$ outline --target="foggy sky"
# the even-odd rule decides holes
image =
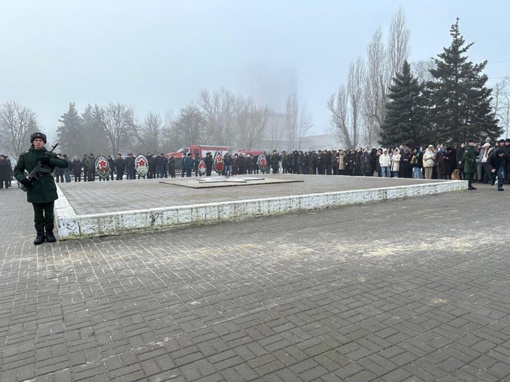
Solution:
[[[51,134],[57,129],[59,116],[67,111],[69,102],[75,102],[80,113],[87,104],[124,103],[134,107],[137,118],[142,120],[147,112],[174,113],[197,97],[201,89],[217,90],[224,87],[236,93],[243,90],[241,78],[254,66],[266,67],[275,72],[286,71],[295,74],[298,95],[312,113],[315,133],[327,133],[330,115],[326,107],[327,100],[346,79],[349,64],[364,54],[374,32],[380,26],[386,38],[392,18],[401,6],[406,16],[406,25],[410,30],[411,62],[434,57],[451,43],[450,26],[460,17],[460,30],[466,41],[475,43],[468,53],[473,62],[489,61],[486,71],[491,85],[510,73],[510,40],[508,36],[508,20],[510,13],[510,2],[503,0],[407,0],[402,1],[380,0],[309,1],[299,0],[249,1],[205,0],[160,1],[98,0],[50,0],[44,1],[0,0],[0,103],[13,100],[36,111],[42,130]]]

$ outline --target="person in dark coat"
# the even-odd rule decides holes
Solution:
[[[234,176],[238,174],[238,155],[236,152],[232,158],[232,175]]]
[[[84,181],[95,181],[95,158],[93,153],[90,153],[83,162],[84,167],[87,171],[86,170],[87,175]]]
[[[327,150],[324,154],[323,164],[324,166],[324,173],[327,175],[332,175],[332,152],[329,150]]]
[[[440,148],[437,152],[435,161],[437,169],[438,179],[447,179],[447,167],[446,152],[442,149],[444,148]]]
[[[229,153],[225,153],[224,158],[224,175],[229,176],[233,175],[232,174],[232,163],[233,161],[231,156]],[[211,167],[212,169],[212,164]]]
[[[359,176],[363,175],[362,170],[362,157],[363,153],[361,148],[358,148],[355,155],[354,171],[354,175]]]
[[[497,175],[498,187],[498,191],[504,191],[503,187],[506,167],[509,162],[509,157],[504,147],[499,147],[491,153],[488,160],[489,168],[492,178],[492,186],[495,182],[495,178]]]
[[[56,167],[54,171],[54,176],[57,184],[58,183],[64,183],[64,169],[60,167]],[[61,154],[57,154],[57,156],[59,159],[63,159],[61,156]]]
[[[510,184],[510,160],[509,160],[507,164],[505,173],[506,177],[506,184]],[[505,149],[508,156],[510,158],[510,138],[507,138],[505,141]]]
[[[116,175],[116,180],[122,180],[124,175],[126,165],[125,160],[121,155],[119,152],[115,160],[115,169],[117,176]]]
[[[5,186],[6,189],[9,188],[10,184],[11,167],[10,163],[6,158],[4,155],[0,155],[0,189],[1,189]]]
[[[108,180],[109,181],[111,177],[112,182],[114,180],[115,166],[115,161],[110,154],[109,156],[108,154],[107,159],[109,165],[110,171],[109,175],[106,180]]]
[[[195,156],[194,160],[193,158],[193,170],[195,174],[195,177],[198,177],[199,175],[199,167],[201,159],[198,153]]]
[[[47,143],[45,134],[38,132],[32,134],[30,139],[32,145],[28,151],[20,155],[18,162],[14,170],[15,177],[21,184],[27,188],[27,201],[33,205],[34,213],[34,221],[37,234],[34,244],[37,245],[42,244],[45,240],[55,243],[56,239],[53,233],[54,225],[54,202],[58,197],[55,181],[50,173],[54,171],[55,167],[66,168],[68,164],[67,160],[59,159],[56,154],[49,153],[44,146]],[[48,171],[37,174],[38,179],[29,180],[25,175],[25,171],[29,174],[38,164],[41,163],[43,168]]]
[[[204,163],[206,167],[206,176],[210,177],[212,173],[213,161],[213,160],[211,152],[207,152],[206,155],[206,157],[204,159]]]
[[[444,160],[446,161],[446,165],[447,179],[451,179],[452,174],[455,170],[457,168],[456,161],[456,154],[452,147],[448,146],[447,148],[446,146],[446,151]]]
[[[73,173],[74,178],[76,183],[81,181],[81,176],[83,165],[78,156],[74,155],[73,160],[70,164],[70,168]]]
[[[156,171],[156,176],[157,178],[161,178],[166,177],[166,172],[167,160],[166,156],[162,153],[161,153],[157,156],[154,159]]]
[[[404,148],[402,155],[401,153],[400,166],[400,173],[402,178],[412,178],[412,163],[411,165],[412,156],[411,152],[409,148]]]
[[[274,149],[270,159],[271,167],[274,175],[279,173],[279,164],[281,157],[279,153],[275,150]]]
[[[87,154],[84,154],[81,161],[83,166],[83,181],[86,182],[88,178],[88,166],[87,168],[86,163],[88,156]]]
[[[372,167],[372,163],[370,153],[365,148],[361,156],[361,163],[360,161],[361,169],[361,175],[366,176],[373,176]]]
[[[168,171],[172,179],[176,177],[175,160],[175,159],[171,154],[168,159]]]
[[[460,179],[465,179],[464,176],[463,172],[464,168],[464,153],[466,148],[464,142],[462,142],[459,147],[458,146],[455,152],[456,154],[457,165],[457,169],[460,171],[459,176]]]
[[[132,153],[129,153],[125,159],[125,165],[126,175],[128,180],[133,179],[135,179],[135,158]]]
[[[186,177],[191,177],[192,169],[193,171],[194,161],[191,153],[188,153],[186,157],[184,158],[183,159],[182,164],[182,168],[183,174],[186,173]]]
[[[325,154],[323,151],[319,150],[318,149],[317,156],[317,174],[322,175],[326,174],[325,173],[325,168],[324,164],[325,158]]]
[[[238,174],[241,175],[245,175],[247,170],[246,161],[244,154],[239,154],[237,162],[238,168]]]

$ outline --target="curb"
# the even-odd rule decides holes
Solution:
[[[418,185],[402,186],[311,194],[215,203],[200,204],[172,207],[164,207],[151,209],[120,212],[83,215],[77,215],[61,189],[57,187],[59,199],[55,202],[55,212],[60,240],[76,239],[90,237],[120,235],[135,232],[146,232],[208,224],[212,224],[227,221],[237,221],[256,217],[285,214],[301,211],[318,210],[358,204],[364,204],[396,199],[411,198],[456,191],[462,191],[467,189],[467,181],[441,181],[441,182]]]

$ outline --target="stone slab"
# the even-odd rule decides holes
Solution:
[[[192,178],[191,182],[188,178],[176,178],[163,180],[159,183],[169,185],[186,187],[190,188],[201,189],[224,187],[251,186],[262,185],[287,183],[304,182],[304,179],[280,178],[271,177],[267,178],[266,177],[244,176],[238,176],[228,177],[218,176],[216,177]]]

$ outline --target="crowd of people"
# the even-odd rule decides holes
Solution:
[[[260,170],[258,155],[238,153],[223,155],[224,175],[238,175],[266,173],[369,176],[424,179],[465,179],[469,181],[469,188],[474,189],[473,182],[494,183],[496,179],[505,179],[506,184],[510,184],[510,139],[502,140],[492,143],[488,139],[481,143],[461,143],[457,145],[446,146],[442,144],[436,146],[430,145],[424,148],[403,146],[388,148],[358,148],[354,150],[279,151],[264,152],[267,167]],[[213,165],[212,153],[208,152],[203,159],[198,154],[194,157],[190,154],[179,159],[163,154],[146,154],[148,172],[143,175],[136,172],[135,157],[131,152],[124,157],[120,153],[114,158],[110,155],[106,156],[109,166],[109,175],[105,178],[97,176],[96,165],[96,157],[92,153],[70,159],[64,154],[57,156],[69,162],[68,168],[55,168],[54,176],[57,182],[74,182],[102,180],[113,180],[175,177],[179,170],[182,177],[201,176],[211,176]],[[0,155],[0,188],[9,187],[12,174],[10,161],[5,155]],[[198,167],[202,159],[205,165],[203,171]],[[495,152],[502,153],[501,158]]]

